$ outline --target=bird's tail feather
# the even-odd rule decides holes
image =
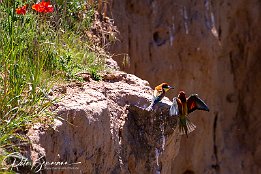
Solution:
[[[186,134],[186,135],[195,130],[196,129],[196,125],[194,125],[187,117],[186,119],[186,123],[184,126],[181,122],[179,118],[178,128],[179,126],[179,133],[182,135]]]

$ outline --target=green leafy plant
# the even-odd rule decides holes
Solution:
[[[34,4],[30,1],[26,1],[27,3],[23,4],[24,1],[1,1],[0,6],[0,44],[0,165],[4,155],[8,154],[15,151],[21,151],[21,144],[28,143],[26,135],[26,131],[29,127],[37,122],[46,123],[46,120],[53,120],[52,113],[47,110],[55,102],[48,98],[47,91],[56,83],[65,83],[79,78],[75,74],[82,71],[89,72],[94,80],[101,80],[100,72],[104,70],[104,58],[96,52],[90,49],[90,42],[83,39],[84,31],[88,29],[91,25],[94,13],[94,7],[88,6],[85,1],[62,1],[56,0],[46,5],[41,2]],[[0,166],[0,171],[4,167]]]

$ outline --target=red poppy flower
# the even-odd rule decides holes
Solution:
[[[34,10],[41,13],[46,13],[53,12],[54,10],[53,6],[50,4],[50,1],[45,2],[44,0],[43,1],[33,5],[32,8]]]
[[[17,8],[16,9],[16,14],[23,15],[27,14],[26,13],[26,11],[27,5],[24,5],[24,6]]]

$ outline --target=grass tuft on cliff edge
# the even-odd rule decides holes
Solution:
[[[43,123],[50,119],[52,114],[47,109],[54,103],[47,96],[49,90],[55,84],[66,83],[67,81],[80,80],[75,74],[79,72],[89,72],[94,79],[99,80],[100,78],[99,73],[104,70],[105,59],[106,55],[100,53],[97,44],[90,36],[90,30],[97,15],[96,9],[100,4],[99,0],[97,4],[92,2],[91,4],[83,0],[60,1],[62,0],[50,1],[50,4],[43,9],[34,1],[30,0],[24,1],[21,0],[11,1],[4,0],[0,2],[0,103],[0,171],[12,171],[12,167],[8,163],[6,156],[16,151],[22,152],[25,146],[28,142],[25,134],[27,129],[35,123],[39,122]],[[102,37],[97,39],[103,40]]]

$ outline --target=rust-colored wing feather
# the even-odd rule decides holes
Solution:
[[[196,110],[202,110],[209,111],[209,110],[208,106],[204,103],[204,101],[199,98],[197,94],[192,94],[189,98],[188,96],[187,103],[188,109],[188,113],[190,113]]]

